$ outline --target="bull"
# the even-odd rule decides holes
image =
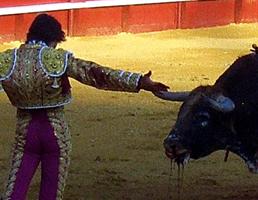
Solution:
[[[254,45],[251,53],[240,57],[233,62],[230,66],[216,81],[214,85],[200,86],[194,89],[190,92],[164,92],[156,93],[156,96],[166,100],[179,101],[183,101],[178,114],[176,122],[171,131],[164,141],[164,146],[166,154],[169,158],[183,164],[191,158],[196,159],[206,156],[217,150],[224,150],[232,152],[236,154],[244,160],[250,172],[258,173],[258,47]]]

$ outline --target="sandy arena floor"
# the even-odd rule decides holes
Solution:
[[[170,171],[170,161],[164,156],[162,144],[164,138],[168,133],[176,118],[180,103],[162,101],[143,91],[138,94],[120,93],[96,90],[72,80],[74,99],[72,104],[66,107],[67,114],[73,138],[73,147],[72,160],[64,200],[179,200],[258,200],[258,176],[249,173],[243,162],[231,153],[227,163],[223,162],[224,151],[217,152],[206,158],[190,162],[184,171],[184,180],[179,196],[177,181],[177,169]],[[115,36],[99,37],[69,38],[61,47],[71,51],[78,57],[94,61],[104,65],[142,73],[152,70],[154,79],[168,84],[172,90],[189,90],[201,84],[213,84],[219,75],[239,56],[248,53],[253,43],[258,43],[258,24],[241,24],[214,28],[190,30],[176,30],[132,35],[123,33]],[[10,158],[10,149],[14,138],[15,124],[15,110],[8,101],[6,95],[2,92],[0,99],[1,120],[0,149],[0,193],[4,188],[4,182],[7,177]],[[28,200],[37,199],[37,193],[39,185],[39,172],[31,185]],[[0,45],[0,50],[18,46],[18,41]]]

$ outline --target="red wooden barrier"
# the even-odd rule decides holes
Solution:
[[[16,17],[12,15],[10,16],[0,16],[0,40],[3,41],[7,41],[14,40],[16,39],[14,34],[15,32],[15,19]]]
[[[128,6],[128,7],[125,11],[124,9],[125,14],[124,21],[123,31],[128,32],[134,32],[132,33],[142,32],[157,31],[177,28],[177,14],[178,4],[174,3],[169,3],[171,4],[158,4],[146,6],[144,5],[132,6]]]
[[[192,2],[182,3],[180,28],[194,28],[211,26],[224,25],[234,21],[235,16],[234,15],[235,2],[231,0],[224,0],[222,1],[204,1]]]
[[[121,7],[110,7],[108,8],[88,9],[84,9],[74,10],[73,13],[73,21],[72,32],[71,34],[76,36],[85,35],[111,34],[115,34],[121,32],[122,30],[122,18],[123,8]]]
[[[258,22],[258,1],[250,0],[242,0],[241,3],[239,10],[241,11],[239,19],[239,22]]]

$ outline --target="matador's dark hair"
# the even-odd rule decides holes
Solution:
[[[33,40],[46,42],[44,43],[48,44],[55,41],[59,43],[63,41],[65,41],[65,34],[63,30],[62,29],[60,22],[52,16],[51,16],[47,14],[41,14],[37,16],[32,23],[27,34],[27,39],[26,43]]]

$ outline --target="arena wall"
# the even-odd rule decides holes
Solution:
[[[121,32],[131,32],[133,33],[155,31],[182,28],[194,28],[224,25],[231,23],[249,23],[258,22],[258,0],[180,0],[91,0],[87,1],[79,0],[2,0],[0,3],[0,41],[22,40],[26,37],[26,32],[31,22],[38,13],[46,12],[56,17],[62,24],[63,28],[69,36],[95,35],[114,34]]]

